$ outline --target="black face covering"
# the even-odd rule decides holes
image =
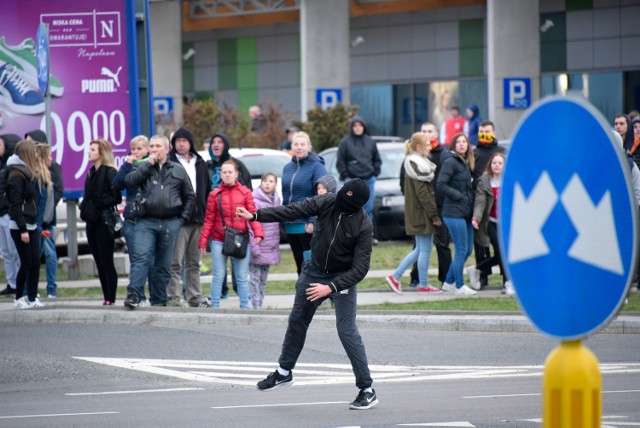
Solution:
[[[354,179],[343,186],[338,193],[336,199],[336,208],[341,212],[348,214],[348,215],[353,214],[360,210],[368,200],[370,195],[368,184],[361,179]]]

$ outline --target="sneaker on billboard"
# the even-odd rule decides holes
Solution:
[[[22,79],[15,66],[8,64],[4,64],[0,69],[0,103],[5,105],[14,112],[24,114],[35,115],[43,113],[45,109],[45,105],[43,97],[37,92],[33,91],[26,82]]]
[[[35,42],[31,37],[24,40],[18,45],[10,45],[6,43],[4,37],[0,37],[0,62],[3,62],[14,65],[20,71],[21,77],[34,87],[38,87],[37,67]],[[53,97],[61,97],[64,92],[64,88],[61,82],[54,76],[50,73],[49,84],[49,89]]]
[[[456,289],[455,294],[455,295],[468,296],[474,295],[477,294],[477,291],[473,290],[467,286],[466,285],[462,285],[461,287]]]
[[[480,273],[476,268],[475,266],[470,266],[466,268],[466,271],[468,275],[470,283],[470,287],[475,290],[479,290],[481,289],[480,278]]]
[[[425,287],[419,286],[417,291],[421,294],[433,294],[442,293],[443,291],[442,289],[428,285]]]
[[[286,377],[282,375],[276,370],[270,374],[263,380],[257,383],[257,388],[262,391],[271,390],[281,386],[290,386],[294,381],[291,369]]]
[[[357,410],[366,410],[376,406],[378,402],[375,390],[372,389],[371,392],[367,392],[365,389],[361,389],[356,398],[349,406],[350,409]]]

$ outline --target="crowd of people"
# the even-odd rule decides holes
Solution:
[[[280,223],[247,222],[235,215],[239,206],[252,213],[259,209],[288,206],[338,191],[336,180],[327,173],[323,159],[313,152],[310,136],[294,127],[287,129],[287,140],[282,147],[292,155],[281,174],[275,170],[264,175],[258,188],[252,189],[251,175],[243,163],[229,155],[230,143],[225,133],[217,132],[207,141],[209,160],[199,156],[191,131],[179,127],[169,139],[161,135],[133,137],[129,154],[120,168],[116,168],[111,143],[100,138],[90,142],[87,155],[90,164],[79,214],[86,224],[87,238],[103,292],[103,305],[112,306],[117,300],[117,274],[114,264],[115,239],[123,234],[131,267],[124,305],[132,309],[144,305],[215,308],[228,296],[227,264],[230,259],[233,288],[240,298],[240,309],[262,309],[270,266],[280,264]],[[497,229],[501,176],[507,156],[495,137],[495,125],[490,121],[480,121],[477,106],[468,106],[465,121],[456,107],[440,129],[428,121],[406,141],[399,185],[405,196],[405,232],[414,239],[414,247],[386,280],[392,291],[402,293],[401,277],[412,266],[411,285],[421,294],[448,292],[467,297],[487,286],[494,266],[498,266],[505,295],[513,295],[515,291],[501,260]],[[51,159],[51,150],[44,132],[36,130],[21,136],[10,134],[0,136],[0,246],[7,274],[7,286],[0,294],[14,296],[15,308],[41,307],[38,288],[40,262],[44,258],[47,284],[46,297],[57,298],[57,260],[53,229],[56,223],[55,208],[64,194],[60,166]],[[344,184],[359,179],[369,188],[362,208],[372,222],[376,178],[380,172],[381,158],[363,117],[352,117],[348,134],[339,144],[335,166]],[[281,220],[300,276],[306,260],[313,260],[312,238],[319,232],[316,216],[297,216]],[[612,128],[629,158],[636,194],[640,198],[640,114],[616,115]],[[223,249],[227,228],[249,235],[245,256],[227,255]],[[210,296],[203,293],[200,275],[201,257],[211,251],[213,274]],[[124,192],[126,199],[121,232],[114,229],[112,218]],[[433,245],[437,252],[438,283],[430,283],[428,269]],[[282,201],[276,190],[279,175],[282,179]],[[476,262],[464,268],[473,252]]]

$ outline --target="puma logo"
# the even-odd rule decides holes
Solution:
[[[106,76],[112,78],[118,87],[120,86],[119,80],[118,76],[122,68],[122,66],[120,66],[115,73],[111,71],[106,67],[102,67],[101,70],[101,75]]]

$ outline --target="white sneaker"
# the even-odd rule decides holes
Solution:
[[[480,272],[477,270],[475,266],[470,266],[465,269],[469,278],[470,283],[470,287],[475,290],[479,290],[481,289],[480,278]]]
[[[455,293],[456,295],[469,296],[477,294],[477,291],[475,291],[470,288],[466,285],[464,285],[459,288],[456,289]]]
[[[13,305],[15,309],[27,309],[30,307],[29,302],[27,296],[24,296],[14,301]]]
[[[515,295],[515,290],[512,281],[506,281],[504,285],[505,285],[505,294],[510,296]]]
[[[40,298],[36,298],[33,302],[29,302],[30,308],[37,308],[44,307],[44,304],[38,299]]]
[[[452,284],[444,282],[442,286],[442,290],[449,292],[454,292],[456,291],[456,287],[455,284]]]

